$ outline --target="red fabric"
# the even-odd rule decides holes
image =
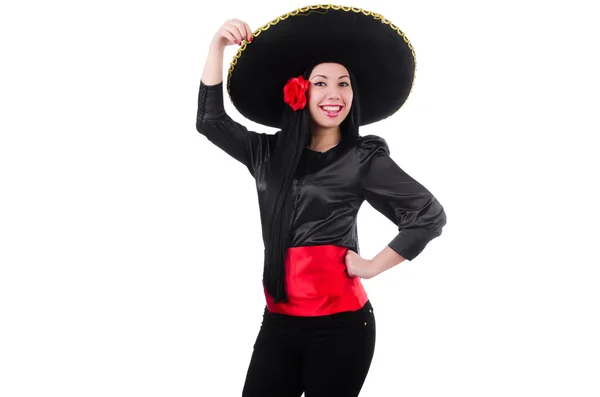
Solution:
[[[333,314],[338,312],[359,310],[368,300],[367,295],[359,278],[348,276],[344,259],[348,248],[331,245],[293,247],[288,249],[285,262],[286,270],[286,280],[288,296],[288,302],[275,303],[272,297],[264,290],[267,303],[267,307],[270,312],[298,316],[317,316]]]

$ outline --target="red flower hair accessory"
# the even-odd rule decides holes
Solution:
[[[284,102],[288,104],[295,112],[299,109],[303,109],[306,105],[307,101],[306,92],[309,86],[309,81],[306,80],[301,76],[298,77],[290,78],[284,87],[283,91],[284,93]]]

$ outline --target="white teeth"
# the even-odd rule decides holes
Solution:
[[[322,108],[327,111],[334,112],[335,112],[339,111],[341,107],[339,106],[323,106]]]

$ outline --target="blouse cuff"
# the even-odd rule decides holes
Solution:
[[[200,85],[198,101],[198,120],[217,119],[223,118],[225,114],[223,95],[223,82],[213,85],[205,85],[201,80]]]
[[[399,232],[395,238],[388,244],[389,247],[407,260],[411,261],[417,257],[422,252],[429,241],[441,234],[427,231],[422,229],[407,229]]]

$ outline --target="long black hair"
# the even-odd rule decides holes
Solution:
[[[274,298],[275,302],[286,302],[288,297],[285,282],[285,259],[288,248],[291,242],[291,221],[293,207],[291,189],[295,174],[304,149],[311,143],[310,113],[309,106],[301,110],[295,111],[287,105],[283,117],[282,125],[274,152],[270,157],[266,191],[267,217],[265,235],[266,244],[265,249],[265,259],[263,273],[263,281],[266,291]],[[340,126],[343,142],[359,136],[360,112],[358,88],[354,74],[348,69],[350,73],[351,86],[353,90],[353,99],[350,112]],[[302,73],[305,80],[310,77],[313,67]]]

